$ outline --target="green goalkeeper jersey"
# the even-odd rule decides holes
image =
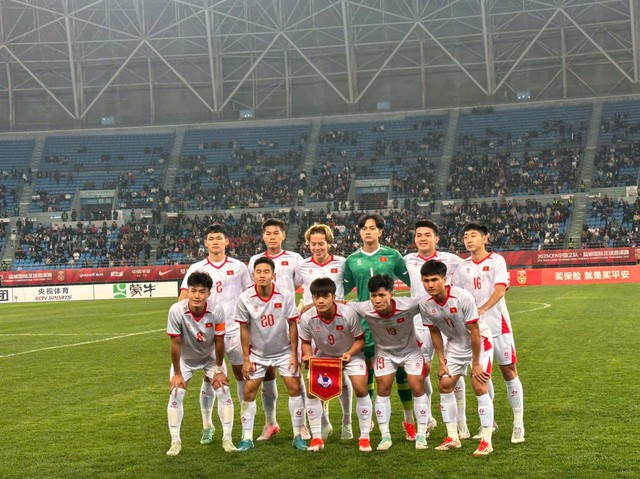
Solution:
[[[410,287],[410,278],[404,261],[400,253],[396,249],[381,245],[377,251],[371,254],[364,253],[360,248],[346,259],[343,282],[345,296],[355,287],[357,287],[357,297],[358,301],[365,301],[370,299],[368,288],[368,281],[373,275],[380,274],[385,274],[398,279]]]

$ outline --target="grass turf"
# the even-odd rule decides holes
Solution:
[[[385,453],[359,453],[356,440],[345,442],[339,440],[340,410],[337,400],[330,404],[335,431],[321,454],[297,452],[291,446],[291,429],[285,392],[281,383],[278,416],[283,433],[246,454],[225,454],[220,447],[220,429],[215,411],[216,432],[214,446],[199,445],[201,422],[198,398],[200,375],[195,377],[187,393],[182,431],[183,449],[179,457],[169,458],[165,454],[169,441],[166,419],[169,360],[169,342],[164,332],[170,299],[2,305],[0,309],[0,365],[3,371],[2,411],[0,421],[0,478],[109,477],[189,478],[206,477],[304,477],[323,478],[364,477],[518,477],[598,477],[639,478],[640,422],[637,399],[640,368],[635,354],[640,337],[635,325],[640,307],[639,285],[593,285],[579,286],[511,288],[507,298],[516,335],[520,373],[524,387],[527,442],[517,445],[510,444],[511,415],[502,378],[494,376],[496,395],[496,420],[501,427],[494,437],[495,452],[488,458],[472,458],[475,442],[465,441],[461,450],[443,453],[432,449],[446,436],[437,407],[439,394],[435,393],[433,412],[439,424],[429,440],[429,451],[414,451],[413,444],[403,440],[400,403],[392,394],[392,449]],[[472,433],[478,427],[476,401],[467,385],[467,418]],[[234,440],[240,442],[239,408],[236,403]],[[256,436],[264,422],[258,405]],[[374,447],[380,437],[376,427],[371,439]],[[354,434],[358,436],[357,419],[354,413]]]

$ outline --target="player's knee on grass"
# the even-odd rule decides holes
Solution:
[[[412,395],[415,397],[420,397],[425,394],[424,381],[424,376],[418,375],[407,375],[407,382],[411,391]]]
[[[376,376],[376,379],[378,395],[386,397],[390,396],[395,374],[391,374],[387,375],[381,376]]]
[[[283,377],[282,378],[287,388],[288,393],[290,397],[295,397],[300,396],[301,392],[301,386],[299,377]]]
[[[359,376],[349,376],[352,386],[352,388],[356,397],[363,397],[368,396],[367,376],[363,376],[357,375]]]
[[[252,379],[254,380],[249,380],[245,382],[244,392],[243,397],[243,401],[250,402],[254,401],[256,397],[257,393],[261,380]]]
[[[502,374],[505,381],[510,381],[514,379],[519,376],[518,375],[516,366],[515,362],[511,364],[507,365],[501,365],[499,366]]]

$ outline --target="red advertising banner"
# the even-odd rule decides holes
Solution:
[[[640,248],[632,247],[622,247],[618,248],[586,249],[556,250],[522,251],[498,252],[503,256],[510,267],[519,266],[549,266],[553,267],[566,266],[590,266],[602,264],[621,263],[628,263],[635,264],[640,258]]]
[[[144,266],[109,268],[87,268],[58,270],[54,269],[44,270],[6,271],[0,273],[2,280],[2,285],[6,287],[45,285],[117,282],[182,280],[188,268],[187,264],[186,265]]]
[[[541,285],[545,286],[587,284],[637,283],[640,283],[640,266],[613,266],[566,268],[530,269],[514,269],[510,270],[510,282],[511,286],[520,286]]]
[[[340,358],[311,358],[309,361],[309,392],[314,396],[324,401],[328,401],[341,395],[342,391],[342,362]]]

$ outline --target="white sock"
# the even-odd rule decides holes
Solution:
[[[478,403],[478,410],[482,431],[481,430],[482,439],[491,444],[491,437],[494,420],[494,409],[493,402],[489,394],[485,394],[477,397]]]
[[[168,424],[172,442],[180,442],[180,433],[181,423],[183,416],[183,402],[186,390],[181,388],[179,388],[170,394],[167,410]]]
[[[201,386],[200,397],[200,405],[202,416],[203,425],[203,429],[209,429],[213,427],[212,418],[212,411],[215,400],[214,390],[210,382],[203,382]]]
[[[390,397],[384,397],[377,394],[375,401],[375,407],[376,415],[380,431],[382,437],[390,436],[389,429],[389,424],[391,411],[390,402]]]
[[[429,375],[428,377],[427,375],[424,379],[425,393],[427,397],[427,407],[429,411],[431,417],[432,403],[432,398],[433,390]]]
[[[310,398],[308,397],[306,401],[306,410],[309,422],[311,433],[313,438],[321,438],[321,419],[323,407],[321,399],[315,398]]]
[[[301,435],[304,424],[304,402],[302,396],[297,396],[295,397],[289,397],[289,408],[291,416],[294,437]]]
[[[430,414],[428,407],[428,402],[426,394],[423,395],[418,397],[413,396],[414,402],[414,411],[417,423],[417,434],[425,437]]]
[[[266,425],[274,425],[277,423],[276,418],[276,405],[278,394],[276,381],[275,379],[271,381],[263,381],[262,396],[263,406],[265,414],[265,419]]]
[[[340,403],[342,411],[343,418],[342,425],[351,425],[352,421],[351,419],[351,415],[353,404],[352,400],[353,396],[353,390],[351,382],[349,378],[346,374],[343,374],[343,387],[342,392],[339,398]]]
[[[514,417],[514,427],[523,427],[523,388],[519,376],[514,379],[506,382],[508,399],[513,411]]]
[[[464,377],[461,375],[454,388],[454,394],[456,399],[457,407],[457,412],[456,419],[458,423],[466,425],[467,420],[466,415],[466,389]]]
[[[231,395],[230,390],[228,386],[223,386],[214,391],[218,400],[218,415],[222,425],[223,431],[223,439],[231,439],[234,420],[234,406]]]
[[[244,399],[244,395],[245,381],[243,380],[236,380],[236,386],[238,399],[238,403],[241,404]]]
[[[256,411],[256,404],[255,400],[249,402],[243,401],[241,405],[242,438],[244,440],[253,440],[253,430]]]
[[[365,395],[367,396],[360,398],[356,398],[356,410],[359,424],[360,432],[360,438],[369,438],[371,422],[372,401],[369,395]]]
[[[494,399],[494,387],[492,379],[489,379],[488,384],[487,382],[488,388],[488,394],[490,395],[492,402]]]
[[[441,406],[443,421],[446,425],[449,438],[450,437],[457,442],[458,439],[456,418],[457,408],[455,394],[453,393],[441,393]]]

